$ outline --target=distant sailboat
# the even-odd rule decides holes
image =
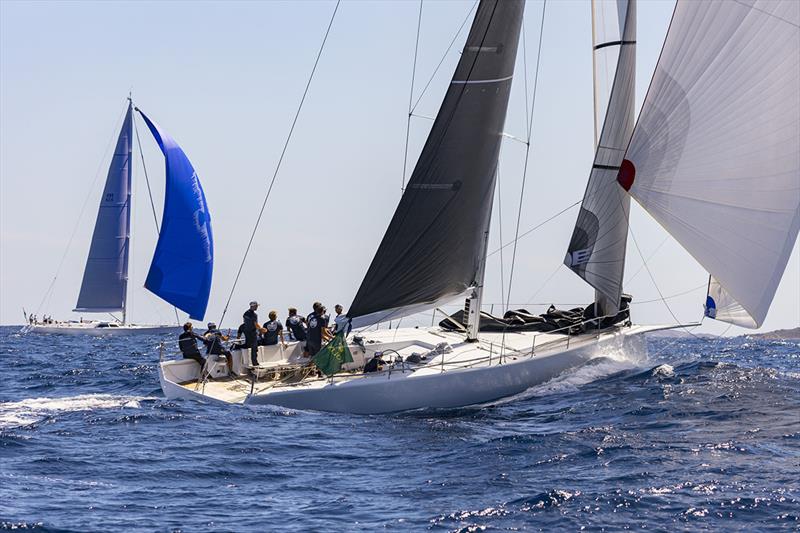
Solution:
[[[28,324],[27,332],[75,334],[149,334],[174,332],[178,325],[140,325],[127,323],[128,268],[130,251],[130,231],[133,135],[133,110],[139,112],[165,155],[166,169],[165,204],[158,241],[145,284],[146,288],[164,300],[189,314],[191,318],[202,320],[207,306],[213,267],[213,242],[209,212],[201,184],[189,160],[175,141],[129,102],[111,162],[103,191],[75,312],[86,313],[121,313],[121,321],[72,321]]]
[[[705,314],[712,318],[751,327],[762,324],[800,228],[800,2],[789,0],[736,2],[679,0],[638,123],[634,124],[635,0],[594,1],[596,153],[584,199],[565,259],[566,265],[596,289],[596,301],[561,330],[540,329],[537,318],[511,313],[501,319],[480,312],[486,249],[498,157],[523,10],[521,1],[482,0],[454,75],[411,178],[348,314],[355,328],[397,319],[466,297],[464,314],[442,322],[438,328],[381,330],[354,334],[349,346],[354,361],[327,378],[310,377],[303,370],[299,345],[262,347],[255,373],[267,378],[245,386],[235,379],[204,382],[194,361],[165,361],[160,364],[161,385],[167,397],[208,398],[223,401],[353,413],[381,413],[427,407],[453,407],[486,402],[516,394],[608,351],[641,348],[646,332],[680,326],[633,326],[622,284],[631,195],[711,273]],[[391,355],[383,371],[364,373],[366,361]],[[615,73],[611,85],[603,85],[596,70],[599,63]],[[248,355],[238,352],[233,371],[246,366]]]

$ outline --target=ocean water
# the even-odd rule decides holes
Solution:
[[[513,398],[484,406],[375,416],[347,416],[264,407],[218,406],[163,399],[157,379],[158,340],[16,335],[16,328],[3,327],[0,336],[0,529],[51,531],[410,531],[627,530],[800,530],[800,342],[736,339],[649,339],[648,355],[609,354]]]

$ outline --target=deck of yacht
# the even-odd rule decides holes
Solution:
[[[522,358],[546,358],[550,354],[597,339],[594,333],[571,336],[555,333],[524,332],[482,333],[480,343],[465,343],[463,334],[436,329],[410,329],[380,330],[365,334],[363,345],[349,344],[355,362],[345,366],[343,371],[330,378],[319,377],[312,371],[307,358],[302,357],[300,343],[290,343],[286,346],[260,347],[259,366],[255,368],[257,377],[253,378],[247,367],[249,352],[245,350],[234,350],[234,370],[237,375],[200,380],[194,375],[189,380],[170,380],[187,391],[205,398],[230,403],[243,403],[252,395],[260,395],[289,390],[311,390],[355,381],[412,378],[452,371],[511,363]],[[378,351],[408,360],[409,356],[429,352],[445,342],[452,350],[446,353],[438,354],[419,364],[404,363],[389,365],[379,372],[365,374],[362,370],[365,363]],[[183,361],[183,366],[193,364]]]

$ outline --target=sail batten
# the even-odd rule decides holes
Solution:
[[[381,243],[350,308],[349,315],[355,325],[360,326],[410,315],[463,296],[480,283],[481,266],[485,259],[485,236],[489,226],[499,151],[511,87],[524,6],[521,0],[481,0],[468,37],[445,97],[404,193]]]
[[[130,228],[132,127],[132,108],[130,102],[117,140],[102,194],[77,303],[74,312],[112,312],[125,311],[128,275]]]
[[[634,108],[636,20],[636,0],[594,0],[592,4],[593,16],[593,33],[596,151],[584,197],[564,262],[572,270],[596,290],[597,315],[614,315],[618,312],[621,298],[628,230],[629,196],[615,183],[633,129]]]
[[[137,109],[163,152],[166,166],[166,182],[164,207],[159,237],[145,283],[146,288],[164,300],[187,313],[192,319],[203,320],[206,311],[212,280],[214,251],[210,215],[203,189],[193,166],[179,145],[166,132]]]
[[[704,2],[679,2],[626,156],[630,169],[628,176],[628,191],[711,275],[705,307],[706,316],[752,329],[762,325],[800,231],[800,3],[793,0],[730,2],[711,0]]]

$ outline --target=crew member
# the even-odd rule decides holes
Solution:
[[[298,315],[296,308],[292,307],[288,309],[288,316],[286,320],[286,328],[292,339],[299,341],[305,341],[307,337],[305,319],[304,317]]]
[[[226,359],[229,372],[233,373],[232,362],[233,358],[231,352],[223,346],[223,341],[229,340],[229,337],[223,334],[217,327],[215,323],[209,322],[207,325],[208,329],[204,335],[204,342],[207,348],[207,354],[211,355],[224,356]]]
[[[334,334],[337,334],[341,332],[345,332],[345,335],[349,334],[351,328],[348,317],[343,312],[343,308],[341,304],[336,304],[335,307],[336,316],[334,319]]]
[[[283,335],[283,326],[277,319],[277,312],[273,310],[269,314],[269,318],[270,320],[263,325],[265,331],[262,336],[260,344],[267,346],[275,345],[278,343],[278,339],[280,336],[281,343],[285,348],[285,341]]]
[[[249,308],[243,315],[243,322],[244,328],[243,332],[245,336],[245,345],[251,350],[251,362],[253,366],[257,366],[258,362],[257,358],[258,354],[258,333],[262,333],[266,330],[258,323],[258,317],[256,311],[259,306],[258,301],[250,301]]]
[[[328,322],[324,317],[324,307],[320,302],[316,302],[312,305],[314,310],[307,318],[307,339],[305,353],[312,357],[321,350],[323,340],[327,340],[331,337],[327,326]]]
[[[188,322],[183,325],[183,332],[179,336],[179,347],[185,359],[193,359],[201,366],[201,372],[205,368],[206,360],[202,356],[198,348],[197,341],[198,340],[204,341],[204,338],[193,332],[193,326],[191,322]]]

